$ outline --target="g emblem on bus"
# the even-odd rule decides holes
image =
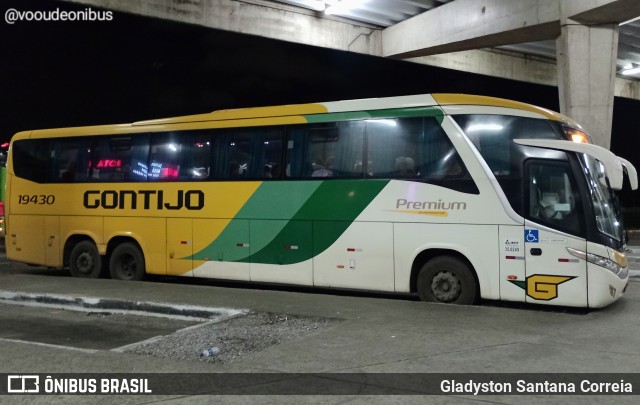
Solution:
[[[526,281],[514,280],[508,280],[512,283],[525,290],[527,295],[532,298],[538,300],[550,301],[558,297],[558,285],[573,279],[577,277],[573,276],[563,276],[549,275],[535,274],[526,278]]]

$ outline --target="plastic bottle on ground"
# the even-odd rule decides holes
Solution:
[[[200,359],[203,359],[215,356],[216,355],[221,351],[218,347],[209,347],[204,349],[203,349],[200,354]]]

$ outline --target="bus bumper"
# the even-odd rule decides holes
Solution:
[[[628,269],[625,267],[619,276],[606,269],[592,263],[588,263],[587,269],[588,287],[588,306],[591,308],[601,308],[611,304],[621,298],[624,294],[628,285],[629,280]]]

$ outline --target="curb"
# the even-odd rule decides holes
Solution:
[[[107,298],[93,297],[76,297],[56,294],[34,293],[0,290],[0,302],[12,304],[53,307],[65,309],[89,312],[104,311],[138,315],[162,317],[178,319],[207,321],[244,315],[249,311],[245,309],[221,308],[142,301],[131,301]]]

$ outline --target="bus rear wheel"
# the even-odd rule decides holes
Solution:
[[[69,260],[70,274],[75,277],[92,278],[97,278],[101,275],[102,269],[102,259],[95,244],[87,239],[76,244],[73,248],[70,254]]]
[[[145,274],[145,263],[143,254],[137,246],[129,242],[125,242],[117,246],[112,253],[109,262],[109,269],[111,277],[118,280],[130,280],[137,281],[142,280]]]
[[[417,281],[417,288],[420,299],[424,301],[468,305],[476,304],[477,296],[477,284],[472,273],[472,269],[463,261],[453,256],[440,256],[427,261],[420,270]]]

